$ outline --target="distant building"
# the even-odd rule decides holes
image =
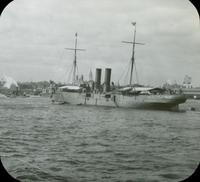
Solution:
[[[93,75],[91,70],[90,68],[89,77],[89,81],[93,81]]]
[[[190,76],[186,75],[185,75],[183,83],[183,87],[186,88],[192,88],[192,78]]]

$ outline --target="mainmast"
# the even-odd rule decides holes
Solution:
[[[77,46],[77,38],[78,34],[76,32],[75,37],[75,48],[66,48],[64,49],[70,50],[74,50],[74,54],[73,69],[73,79],[72,84],[75,85],[76,79],[77,64],[77,51],[85,51],[85,49],[78,49]]]
[[[128,43],[133,45],[132,50],[131,64],[131,68],[130,77],[129,84],[131,87],[132,83],[133,71],[133,67],[135,63],[135,46],[136,44],[143,45],[145,45],[143,43],[139,43],[135,42],[136,40],[136,22],[132,22],[132,24],[134,27],[134,31],[133,42],[123,41],[121,42],[126,43]]]

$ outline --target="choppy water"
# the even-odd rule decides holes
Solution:
[[[200,150],[200,101],[192,101],[183,107],[188,108],[195,105],[196,111],[177,112],[157,111],[150,111],[99,107],[101,108],[80,106],[60,105],[52,105],[47,98],[15,98],[11,99],[1,99],[0,106],[0,154],[4,165],[12,176],[23,182],[41,181],[44,182],[91,182],[99,181],[102,182],[125,182],[162,181],[169,182],[182,180],[192,174],[199,162]]]

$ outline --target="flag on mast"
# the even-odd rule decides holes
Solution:
[[[136,24],[136,22],[132,22],[132,25],[135,26]]]

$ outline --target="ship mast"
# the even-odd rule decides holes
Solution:
[[[73,50],[74,51],[74,55],[73,68],[73,79],[72,83],[74,86],[76,82],[76,78],[77,64],[77,51],[85,51],[85,49],[78,49],[77,46],[77,38],[78,34],[76,32],[75,37],[75,48],[64,48],[68,50]]]
[[[131,87],[132,83],[133,71],[133,67],[135,63],[135,46],[136,44],[143,45],[145,45],[143,43],[139,43],[135,42],[136,40],[136,22],[132,22],[132,24],[134,27],[134,31],[133,42],[125,41],[121,41],[124,43],[128,43],[133,45],[132,50],[131,64],[131,68],[130,77],[129,84]]]

